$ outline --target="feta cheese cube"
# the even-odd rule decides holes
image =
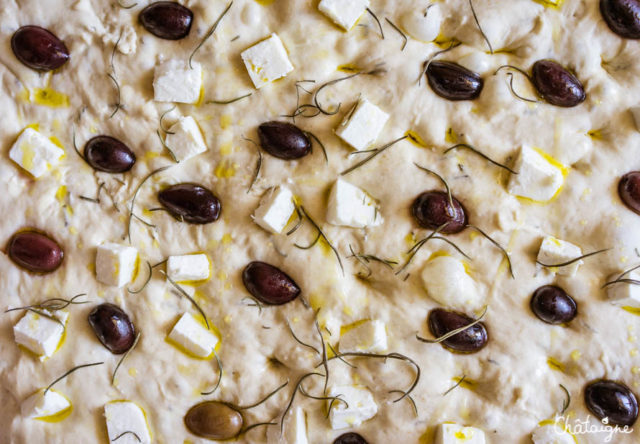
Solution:
[[[380,353],[387,350],[387,342],[386,327],[383,321],[377,320],[366,320],[365,322],[359,323],[342,334],[340,339],[339,346],[340,352],[361,352]]]
[[[473,311],[481,307],[484,303],[484,299],[476,287],[475,282],[471,276],[467,273],[464,264],[459,260],[450,256],[437,256],[426,263],[421,274],[424,286],[429,296],[441,305],[463,311]]]
[[[289,59],[285,48],[281,40],[274,32],[270,37],[258,43],[242,52],[241,56],[244,62],[250,77],[256,88],[260,88],[273,81],[285,76],[294,69]]]
[[[435,40],[440,33],[440,29],[443,19],[441,8],[437,3],[431,3],[426,11],[420,8],[413,8],[401,17],[401,24],[406,32],[413,38],[419,41],[426,42],[431,42]]]
[[[529,147],[523,146],[520,151],[519,155],[514,167],[518,174],[511,174],[508,186],[508,190],[511,194],[540,202],[544,202],[548,201],[557,194],[563,184],[564,178],[562,169],[558,166],[553,164],[537,151]]]
[[[153,85],[154,89],[154,100],[161,102],[195,103],[199,100],[202,84],[202,66],[196,62],[192,62],[193,69],[191,69],[186,61],[172,59],[162,63],[155,68]]]
[[[369,0],[321,0],[317,8],[335,23],[347,31],[351,29],[369,5]]]
[[[200,324],[190,313],[186,312],[183,315],[172,329],[168,337],[172,341],[188,352],[199,358],[206,358],[212,355],[218,340],[217,336]]]
[[[306,420],[306,416],[304,410],[300,407],[296,407],[295,409],[291,409],[288,414],[288,418],[285,423],[284,430],[282,434],[279,427],[271,427],[267,429],[267,441],[271,444],[308,444]]]
[[[173,153],[179,163],[184,161],[208,150],[207,149],[202,133],[195,119],[190,116],[180,118],[175,124],[170,127],[165,139],[165,143]]]
[[[364,150],[374,143],[378,137],[389,117],[388,114],[364,98],[356,106],[354,110],[350,113],[346,117],[336,130],[336,134],[344,141],[357,150]]]
[[[537,258],[538,262],[549,265],[558,264],[568,262],[582,255],[580,247],[565,241],[557,239],[552,236],[546,236],[543,240],[540,247]],[[583,261],[579,260],[569,265],[555,268],[548,269],[560,275],[569,276],[574,276]]]
[[[330,193],[328,202],[327,221],[334,225],[361,228],[369,226],[377,226],[383,223],[383,219],[378,210],[375,200],[368,195],[365,191],[339,178],[336,181]]]
[[[436,430],[436,436],[434,444],[485,444],[486,442],[484,432],[480,429],[472,427],[466,427],[451,423],[445,423],[438,426]]]
[[[50,312],[46,310],[41,310],[42,312],[59,320],[58,322],[32,311],[28,311],[13,328],[16,343],[26,348],[30,351],[39,356],[43,360],[53,355],[60,343],[64,332],[64,325],[68,319],[69,313],[65,311]]]
[[[533,432],[531,437],[533,444],[575,444],[576,442],[571,434],[564,430],[561,424],[545,424],[547,425],[538,426]]]
[[[32,128],[27,127],[19,136],[13,145],[9,152],[9,156],[12,160],[29,173],[35,178],[40,177],[52,167],[56,165],[65,154],[64,150],[57,146],[50,140]]]
[[[128,444],[151,444],[151,439],[149,429],[143,410],[136,403],[129,401],[116,401],[107,403],[104,407],[104,411],[109,439],[110,443],[119,437],[117,443]],[[133,432],[140,439],[137,439],[132,433],[122,434],[126,432]]]
[[[262,199],[258,207],[255,211],[253,217],[254,221],[260,226],[266,230],[277,234],[281,233],[289,221],[295,209],[293,198],[293,194],[286,186],[279,186],[270,190]]]
[[[195,281],[208,279],[210,275],[210,262],[208,256],[202,253],[200,254],[192,254],[177,256],[169,256],[167,260],[167,274],[169,278],[176,282]]]
[[[105,284],[120,287],[122,287],[131,281],[135,270],[138,257],[138,253],[136,248],[109,242],[107,242],[97,247],[96,264],[96,274],[97,280]]]
[[[334,402],[329,414],[331,426],[333,430],[356,427],[376,415],[378,408],[371,393],[368,389],[354,386],[344,386],[334,386],[329,389],[329,397],[342,397],[348,404],[348,408],[345,403],[338,401]],[[330,405],[330,400],[327,404]]]
[[[621,282],[607,286],[607,295],[610,301],[615,305],[632,307],[636,308],[640,308],[640,286],[633,283]],[[640,274],[636,271],[632,271],[623,276],[624,279],[628,279],[640,281]],[[609,281],[616,280],[621,275],[619,273],[610,277]]]
[[[638,106],[634,106],[629,109],[632,115],[636,128],[636,130],[640,132],[640,105],[636,105]]]
[[[24,400],[21,405],[21,412],[24,417],[36,419],[44,419],[58,415],[71,408],[71,402],[59,392],[53,389],[49,389],[45,394],[43,389],[41,389]]]

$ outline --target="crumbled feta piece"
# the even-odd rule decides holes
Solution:
[[[196,62],[192,62],[192,70],[186,61],[172,59],[158,65],[155,69],[153,85],[154,89],[154,100],[161,102],[196,103],[200,96],[202,84],[202,66]]]
[[[117,442],[123,444],[151,444],[151,439],[149,429],[143,410],[136,404],[130,401],[116,401],[105,404],[104,411],[109,439],[110,443],[114,441],[118,438]],[[132,433],[122,434],[126,432],[134,432],[138,439]]]
[[[564,178],[562,170],[557,166],[549,162],[542,154],[531,148],[523,146],[515,163],[514,169],[519,174],[511,174],[508,186],[509,193],[517,196],[531,199],[535,201],[544,202],[548,201],[555,196],[563,184]]]
[[[348,408],[345,403],[338,401],[334,402],[329,414],[331,426],[333,430],[356,427],[376,415],[378,408],[370,391],[365,388],[345,385],[346,386],[334,386],[329,389],[329,397],[342,397],[348,404]],[[329,406],[331,401],[328,401]]]
[[[204,140],[202,133],[195,119],[190,116],[180,118],[175,124],[170,127],[165,139],[165,143],[173,153],[177,161],[181,162],[207,151],[207,147]]]
[[[629,109],[632,115],[637,131],[640,131],[640,105],[636,105],[638,106],[633,106]]]
[[[620,282],[607,286],[607,295],[609,299],[613,304],[621,306],[627,306],[636,308],[640,308],[640,285],[626,282]],[[630,280],[640,281],[640,272],[632,271],[623,276],[624,279],[632,279]],[[609,282],[619,278],[621,273],[619,273],[610,277]]]
[[[61,341],[64,331],[64,325],[68,319],[69,313],[65,311],[50,312],[46,310],[41,310],[44,314],[57,318],[59,322],[32,311],[28,311],[13,328],[16,343],[26,348],[38,356],[43,360],[53,355]]]
[[[330,193],[328,202],[327,221],[334,225],[345,226],[357,228],[361,228],[369,226],[377,226],[383,223],[383,219],[378,210],[375,200],[368,195],[365,191],[339,178],[336,181]]]
[[[211,356],[219,339],[209,330],[198,322],[190,313],[186,312],[175,325],[168,336],[172,341],[183,348],[190,353],[201,358],[206,358]]]
[[[272,33],[270,37],[258,43],[242,52],[241,56],[244,62],[250,77],[256,88],[260,88],[273,81],[285,76],[294,69],[288,57],[287,51],[277,34]]]
[[[287,224],[295,209],[293,198],[293,193],[286,186],[279,186],[270,190],[262,199],[258,207],[254,213],[253,218],[256,223],[266,230],[277,234],[281,233]]]
[[[343,140],[357,150],[364,150],[374,143],[378,137],[389,117],[388,114],[364,98],[363,100],[356,104],[355,110],[351,111],[336,130],[336,134]]]
[[[44,393],[44,389],[41,389],[24,400],[21,405],[21,412],[24,417],[36,419],[42,419],[54,416],[59,414],[70,408],[71,404],[68,399],[64,397],[61,393],[53,389],[50,389]]]
[[[318,9],[335,23],[347,31],[351,29],[369,5],[369,0],[321,0],[318,6]]]
[[[481,307],[484,303],[484,299],[476,287],[475,282],[471,276],[467,273],[464,264],[459,260],[450,256],[437,256],[426,263],[421,274],[423,283],[429,296],[441,305],[463,311],[472,311]]]
[[[438,36],[443,18],[440,6],[436,3],[431,3],[426,10],[418,8],[414,8],[401,17],[401,23],[406,32],[415,39],[424,42],[433,42]]]
[[[9,152],[9,157],[17,164],[36,178],[40,177],[59,161],[65,154],[64,150],[57,146],[50,140],[32,128],[27,127],[19,136],[13,145]]]
[[[436,430],[436,438],[433,444],[485,444],[486,441],[484,432],[480,429],[473,427],[466,427],[456,424],[450,423],[446,423],[438,426]]]
[[[532,440],[533,444],[575,444],[576,442],[571,434],[565,431],[560,424],[548,424],[539,426],[532,432]]]
[[[169,278],[176,282],[195,281],[208,279],[210,275],[210,263],[206,254],[201,253],[199,254],[191,254],[176,256],[169,256],[167,260],[167,274]]]
[[[306,416],[304,410],[300,407],[296,407],[295,409],[291,409],[288,414],[288,418],[285,423],[284,430],[282,434],[279,427],[271,427],[267,429],[267,441],[271,444],[308,444],[306,420]]]
[[[96,274],[97,280],[105,284],[120,287],[124,286],[132,280],[136,265],[138,254],[136,248],[109,242],[107,242],[97,247],[96,264]]]
[[[340,337],[339,348],[340,352],[363,352],[380,353],[387,350],[387,342],[386,327],[384,322],[379,320],[368,320],[349,329]]]
[[[568,262],[582,255],[581,248],[566,241],[560,240],[552,236],[546,236],[541,243],[537,258],[537,262],[550,265]],[[560,275],[569,276],[574,276],[582,262],[584,261],[580,260],[568,265],[554,269],[550,270]]]

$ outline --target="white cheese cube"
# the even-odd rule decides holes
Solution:
[[[607,295],[610,301],[615,305],[632,307],[636,308],[640,308],[640,286],[632,283],[620,282],[607,286]],[[624,279],[628,279],[640,281],[640,273],[633,271],[623,276]],[[621,273],[619,273],[610,277],[609,281],[617,280]]]
[[[23,401],[21,405],[21,412],[24,417],[36,419],[45,419],[62,413],[71,407],[71,402],[59,392],[53,389],[49,389],[45,394],[43,389],[41,389]]]
[[[260,226],[266,230],[277,234],[281,233],[287,224],[295,209],[293,198],[293,194],[286,186],[278,186],[270,191],[262,198],[258,207],[255,211],[253,217],[254,221]]]
[[[632,115],[636,128],[636,130],[640,132],[640,105],[636,105],[638,106],[634,106],[629,109]]]
[[[202,66],[196,62],[192,62],[193,69],[191,69],[186,61],[172,59],[162,63],[155,68],[153,85],[154,89],[154,100],[161,102],[195,103],[199,100],[202,84]]]
[[[353,386],[334,386],[329,389],[329,396],[334,397],[338,395],[348,403],[348,408],[345,403],[338,401],[334,402],[329,414],[331,426],[333,430],[356,427],[376,415],[378,408],[370,391],[365,388]],[[328,401],[329,406],[331,401]]]
[[[210,275],[210,263],[207,255],[202,253],[203,254],[192,254],[177,256],[169,256],[166,265],[168,277],[176,282],[195,281],[208,279]]]
[[[241,56],[244,62],[250,77],[256,88],[260,88],[273,81],[285,76],[294,69],[288,57],[287,52],[280,38],[273,32],[270,37],[258,43],[242,52]]]
[[[165,139],[165,143],[174,154],[178,162],[184,161],[208,150],[207,149],[202,133],[195,119],[190,116],[179,118],[175,124],[170,127]]]
[[[387,342],[386,327],[383,321],[377,320],[368,320],[349,329],[340,337],[339,348],[340,352],[360,352],[381,353],[387,350]]]
[[[116,442],[123,444],[151,444],[151,439],[149,429],[143,410],[138,405],[133,402],[127,401],[116,401],[105,404],[104,411],[109,439],[109,442],[113,442],[116,438],[120,437]],[[131,433],[122,434],[126,432],[134,432],[137,438]]]
[[[537,257],[537,261],[543,264],[550,265],[568,262],[582,255],[580,247],[565,241],[557,239],[552,236],[546,236],[542,242]],[[569,276],[574,276],[582,262],[584,261],[580,260],[568,265],[556,268],[550,268],[549,270],[560,275]]]
[[[533,444],[575,444],[576,442],[571,434],[564,430],[562,424],[545,424],[547,425],[538,426],[533,432],[531,437]]]
[[[486,442],[484,432],[480,429],[473,427],[464,427],[460,425],[448,423],[438,425],[436,432],[436,436],[434,444],[485,444]]]
[[[477,289],[474,281],[471,276],[467,273],[464,264],[458,259],[448,256],[437,256],[426,263],[421,274],[424,286],[429,296],[441,305],[463,311],[473,311],[481,307],[484,303],[484,299]]]
[[[9,152],[9,157],[17,164],[36,178],[40,177],[59,161],[65,154],[64,150],[57,146],[50,140],[32,128],[27,127],[19,136],[13,145]]]
[[[209,330],[198,322],[190,313],[186,312],[183,315],[173,328],[168,337],[172,341],[190,353],[200,358],[207,358],[213,354],[215,347],[218,342],[218,338]]]
[[[508,192],[516,196],[526,198],[540,202],[546,202],[556,195],[562,185],[564,180],[563,171],[557,166],[551,163],[541,154],[537,151],[523,145],[513,169],[519,174],[511,174],[508,186]]]
[[[318,6],[318,9],[335,23],[347,31],[351,29],[369,5],[369,0],[321,0]]]
[[[66,324],[69,313],[65,311],[50,312],[46,310],[41,310],[42,312],[59,320],[59,322],[32,311],[28,311],[13,328],[16,343],[26,348],[38,356],[43,360],[53,355],[61,341],[64,331],[63,325]]]
[[[328,202],[327,221],[334,225],[361,228],[369,226],[376,226],[383,223],[383,219],[378,210],[375,200],[368,195],[365,191],[339,178],[336,181],[330,193]]]
[[[107,242],[97,247],[96,264],[96,274],[97,280],[105,284],[120,287],[124,286],[132,280],[136,265],[138,254],[136,248],[109,242]]]
[[[405,31],[413,38],[419,41],[426,42],[433,42],[438,36],[443,18],[440,6],[436,3],[431,3],[426,11],[422,8],[413,8],[401,17],[401,24]]]
[[[296,407],[295,409],[291,409],[288,414],[288,419],[285,420],[284,430],[282,434],[279,427],[269,427],[267,430],[267,440],[269,444],[308,444],[306,420],[306,416],[304,410],[300,407]]]
[[[364,150],[374,143],[378,137],[389,117],[388,114],[364,98],[357,104],[355,109],[347,116],[336,130],[336,134],[344,141],[357,150]]]

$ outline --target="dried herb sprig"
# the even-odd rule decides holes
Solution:
[[[252,404],[247,406],[241,406],[243,407],[237,406],[235,407],[237,411],[251,409],[258,406],[262,404],[272,397],[289,384],[289,383],[288,379],[287,381],[271,392],[263,398],[255,403]]]
[[[535,99],[532,99],[526,98],[516,92],[513,84],[514,80],[514,76],[513,73],[509,72],[508,71],[507,75],[509,78],[509,84],[510,92],[517,98],[524,101],[532,103],[539,103],[539,101]]]
[[[190,296],[183,288],[167,275],[167,273],[162,270],[159,270],[179,293],[180,294],[188,299],[204,319],[207,329],[210,330],[210,326],[206,315],[195,299]]]
[[[160,141],[162,145],[168,152],[170,156],[175,163],[179,163],[180,162],[171,148],[167,145],[165,141],[162,137],[160,133],[160,130],[157,130],[156,132]]]
[[[559,383],[560,388],[565,392],[566,398],[563,402],[562,410],[560,414],[562,415],[565,413],[569,406],[571,402],[571,396],[568,390],[564,385],[560,384]]]
[[[171,165],[159,168],[151,172],[141,180],[133,194],[129,211],[127,227],[127,235],[130,245],[131,243],[131,222],[134,217],[134,210],[135,200],[141,188],[145,182],[153,176],[161,172],[166,170],[171,167]]]
[[[100,204],[100,195],[101,191],[105,185],[105,182],[101,182],[103,183],[100,183],[98,189],[96,193],[96,197],[95,198],[91,198],[86,196],[80,195],[78,197],[83,200],[91,202],[98,204]]]
[[[295,341],[304,346],[314,351],[316,354],[321,355],[321,352],[315,347],[300,340],[296,335],[288,320],[286,320],[286,324],[289,330]]]
[[[469,0],[469,4],[471,9],[474,20],[483,38],[487,44],[489,48],[491,54],[493,55],[494,52],[491,44],[488,38],[484,32],[480,24],[473,4],[472,0]]]
[[[464,373],[463,375],[454,385],[444,392],[442,396],[446,396],[448,394],[463,383],[466,378],[466,376]]]
[[[308,131],[304,131],[304,134],[308,137],[316,141],[316,142],[320,147],[323,153],[325,159],[325,163],[328,164],[328,157],[326,149],[324,145],[316,135]]]
[[[359,154],[370,153],[366,158],[358,162],[354,165],[341,172],[340,175],[346,175],[360,167],[364,165],[397,143],[409,137],[405,135],[390,142],[378,148],[370,150],[360,151],[356,151],[350,154]]]
[[[299,229],[302,224],[304,220],[304,218],[299,208],[294,199],[293,201],[297,217],[297,219],[296,224],[285,234],[288,236],[292,234]]]
[[[288,412],[291,408],[295,399],[295,397],[301,385],[305,379],[311,376],[315,375],[324,377],[325,375],[315,372],[310,372],[300,377],[293,391],[289,401],[285,409],[282,414],[280,422],[280,431],[282,435],[284,428],[284,421]]]
[[[206,41],[213,35],[222,19],[227,13],[233,4],[232,0],[214,23],[207,33],[193,51],[190,56],[188,60],[189,65],[190,69],[193,69],[192,64],[192,60],[195,54]]]
[[[216,391],[220,384],[222,379],[223,373],[223,367],[220,359],[214,349],[213,353],[217,363],[218,371],[218,377],[217,381],[215,385],[211,390],[199,393],[203,396],[207,396],[212,394]]]
[[[262,167],[263,157],[260,146],[256,142],[249,138],[243,137],[243,140],[247,141],[251,143],[256,146],[258,157],[251,182],[246,192],[248,194],[258,179]]]
[[[142,286],[137,290],[132,290],[128,288],[127,289],[128,293],[133,294],[137,294],[143,291],[144,289],[150,281],[152,276],[153,270],[152,266],[151,265],[148,261],[145,261],[147,265],[148,269],[148,275],[146,280]]]
[[[340,397],[344,395],[339,394],[336,396],[318,396],[312,395],[307,392],[302,385],[299,388],[300,393],[304,396],[316,400],[329,400],[331,401],[328,407],[326,416],[328,417],[330,413],[332,407],[335,402],[339,401],[344,403],[347,409],[350,407],[347,401]]]
[[[508,253],[504,247],[503,247],[480,228],[476,226],[472,225],[468,225],[466,226],[475,230],[488,240],[501,251],[507,261],[511,277],[515,280],[515,277],[512,264],[511,259]]]
[[[110,441],[114,442],[125,436],[130,434],[134,436],[134,437],[138,442],[142,442],[141,438],[134,432],[132,431],[125,431]],[[136,4],[132,5],[135,6],[135,5]],[[124,8],[127,9],[129,8]]]
[[[122,3],[122,0],[117,0],[117,3],[120,8],[125,9],[131,9],[137,5],[138,3],[136,2],[132,4],[127,6]]]
[[[135,338],[133,345],[126,351],[118,362],[114,370],[112,375],[111,384],[113,385],[115,384],[115,380],[116,374],[118,370],[124,361],[127,357],[133,350],[136,346],[141,336],[141,332],[139,330]]]
[[[343,358],[342,357],[338,357],[338,359],[350,367],[355,369],[358,367],[353,364],[352,364]],[[326,342],[327,347],[328,347],[333,354],[334,355],[339,355],[339,354],[333,347],[329,342]],[[327,330],[325,326],[325,330],[329,331]],[[329,334],[331,334],[330,331]]]
[[[464,148],[469,150],[478,155],[492,164],[508,171],[509,173],[518,175],[518,173],[509,167],[494,160],[479,150],[472,146],[464,143],[460,143],[453,146],[447,149],[443,152],[443,156],[450,152],[459,148]]]
[[[117,92],[117,100],[113,107],[115,107],[112,113],[109,117],[109,119],[113,118],[120,109],[125,107],[121,103],[121,89],[116,77],[116,72],[114,64],[114,59],[117,48],[122,37],[123,32],[121,32],[115,44],[111,55],[110,62],[112,73],[108,73],[107,75],[113,82],[116,88]]]
[[[335,246],[329,240],[320,227],[310,216],[303,206],[295,204],[299,211],[301,216],[309,221],[316,230],[319,236],[326,242],[329,247],[334,253],[338,261],[340,267],[344,275],[344,267],[339,253]],[[307,248],[310,248],[320,239],[318,238]],[[298,246],[298,248],[306,248]]]
[[[305,246],[301,245],[297,243],[294,243],[294,247],[304,250],[306,250],[310,249],[316,245],[320,239],[321,236],[319,232],[316,237],[309,245]]]
[[[362,265],[367,269],[367,275],[363,278],[367,278],[372,275],[372,271],[368,264],[371,262],[377,262],[382,264],[393,270],[394,266],[398,264],[398,262],[393,260],[386,259],[382,259],[374,255],[356,253],[353,248],[351,244],[349,244],[349,248],[352,255],[347,258],[354,258]]]
[[[640,280],[638,280],[627,278],[626,279],[623,277],[639,268],[640,268],[640,265],[637,265],[623,272],[613,280],[605,283],[601,288],[602,289],[614,284],[621,283],[626,283],[632,285],[640,285]]]
[[[317,318],[318,313],[320,310],[319,308],[317,312],[316,310],[316,315],[314,320],[314,324],[320,340],[322,347],[322,360],[321,364],[325,370],[325,380],[324,384],[323,393],[326,395],[329,376],[328,358],[324,339],[320,329],[319,324]]]
[[[176,107],[176,105],[174,105],[174,106],[163,112],[159,120],[159,124],[160,130],[166,134],[175,134],[175,132],[172,132],[167,129],[164,128],[163,121],[164,117],[169,113],[173,111]]]
[[[223,100],[213,99],[215,100],[209,100],[205,102],[205,104],[209,104],[224,105],[231,104],[246,98],[250,97],[253,93],[248,93],[231,99]]]
[[[11,308],[5,310],[5,313],[21,310],[28,310],[33,309],[46,310],[52,312],[64,309],[71,305],[81,305],[87,303],[91,301],[77,301],[79,298],[87,295],[86,293],[82,293],[72,297],[71,299],[57,298],[51,298],[35,304],[27,306]]]
[[[451,217],[455,216],[454,211],[454,205],[451,191],[449,186],[447,182],[441,175],[434,171],[420,165],[414,162],[414,165],[421,170],[430,174],[438,178],[444,185],[446,190],[449,203],[449,208],[447,208],[447,212]]]
[[[261,302],[256,299],[247,297],[246,297],[242,299],[241,302],[245,300],[249,301],[249,303],[242,305],[250,306],[254,306],[258,308],[260,316],[262,313],[263,306]]]
[[[425,243],[432,239],[447,226],[449,222],[446,222],[440,226],[433,231],[426,237],[422,239],[412,246],[407,252],[409,256],[401,268],[396,271],[395,274],[398,275],[404,271],[412,261],[415,256],[419,251]]]
[[[366,10],[373,18],[377,24],[380,32],[381,37],[384,41],[385,38],[382,26],[378,18],[374,12],[368,7],[367,6]]]
[[[405,51],[404,50],[408,42],[408,39],[405,33],[389,19],[385,17],[385,19],[394,30],[400,34],[404,41],[402,47],[401,46],[401,51]]]
[[[452,41],[448,48],[438,51],[435,53],[425,62],[424,67],[418,79],[418,85],[422,85],[421,84],[422,77],[426,75],[428,69],[433,60],[440,55],[452,50],[462,43],[458,41]],[[426,18],[426,11],[425,16]]]
[[[607,248],[585,254],[578,257],[562,263],[556,264],[545,264],[537,260],[536,259],[536,263],[546,268],[554,268],[566,266],[572,264],[588,257],[592,256],[611,250],[611,248]]]
[[[408,395],[406,398],[411,404],[412,405],[415,416],[418,417],[419,415],[416,403],[412,396]],[[403,391],[399,390],[391,390],[387,392],[390,393],[404,393]]]
[[[48,386],[46,388],[44,391],[43,395],[47,395],[46,394],[54,385],[74,372],[80,369],[93,366],[104,364],[104,362],[96,362],[94,363],[84,364],[77,366],[74,367],[66,372],[61,376],[55,380]]]
[[[501,66],[495,71],[493,75],[497,75],[497,73],[503,69],[512,69],[518,72],[524,76],[528,80],[531,85],[535,85],[534,84],[532,77],[525,71],[515,66],[506,64]],[[517,98],[527,102],[535,103],[539,103],[539,101],[534,99],[529,99],[522,96],[515,92],[514,88],[513,83],[514,78],[512,73],[506,73],[509,77],[509,85],[511,93]]]
[[[451,331],[435,339],[430,339],[421,337],[417,334],[416,337],[419,341],[427,343],[440,343],[472,327],[480,322],[484,317],[488,309],[486,305],[482,313],[477,319],[470,323],[464,326],[457,329]]]

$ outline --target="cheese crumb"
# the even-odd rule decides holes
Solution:
[[[340,352],[360,352],[381,353],[387,350],[387,342],[386,327],[384,322],[379,320],[367,320],[348,330],[340,337],[339,348]]]
[[[383,219],[379,212],[375,200],[368,195],[365,191],[339,178],[335,183],[331,190],[328,202],[327,221],[333,225],[346,226],[356,228],[363,228],[369,226],[377,226],[383,223]]]
[[[28,127],[19,135],[9,152],[9,157],[17,164],[36,178],[40,177],[58,163],[65,153],[64,150],[59,147],[47,138],[32,128]]]
[[[564,179],[562,170],[555,165],[551,163],[541,154],[537,151],[528,147],[522,146],[515,164],[514,169],[519,174],[511,174],[508,186],[508,192],[516,196],[526,198],[540,202],[546,202],[556,195],[563,183]]]
[[[174,124],[170,127],[165,139],[165,143],[173,153],[178,162],[184,161],[207,151],[207,147],[200,129],[195,119],[189,115],[181,118]]]
[[[357,103],[354,110],[350,113],[347,116],[336,130],[336,134],[343,140],[357,150],[363,150],[367,148],[375,142],[383,128],[389,118],[388,114],[367,100],[364,99]]]
[[[345,400],[348,404],[338,401],[334,402],[329,414],[331,426],[333,430],[357,427],[367,420],[375,416],[377,413],[378,408],[370,391],[365,388],[353,386],[334,386],[329,389],[329,397],[338,397]],[[329,400],[327,405],[331,405]]]
[[[176,282],[195,281],[208,279],[210,275],[210,263],[207,255],[203,253],[198,254],[191,254],[176,256],[169,256],[167,260],[167,274],[169,278]]]
[[[295,209],[293,198],[293,193],[286,186],[279,186],[272,189],[262,198],[258,207],[254,213],[253,218],[256,223],[264,229],[273,233],[280,234],[288,223]]]
[[[421,274],[422,280],[429,296],[441,305],[464,311],[473,311],[481,307],[484,303],[484,299],[479,292],[472,277],[468,275],[462,262],[455,258],[448,256],[437,256],[426,263]]]
[[[258,43],[242,52],[241,57],[244,62],[250,77],[256,88],[260,88],[273,81],[285,76],[294,69],[288,57],[285,47],[277,34],[272,33],[270,37]]]
[[[550,265],[568,262],[582,255],[580,247],[565,241],[557,239],[552,236],[546,236],[541,243],[537,258],[537,262]],[[583,261],[579,260],[569,265],[555,268],[547,268],[551,271],[563,276],[574,276]]]
[[[321,0],[318,6],[318,9],[335,23],[347,31],[351,29],[369,6],[369,0]]]
[[[192,62],[192,70],[186,61],[171,59],[155,67],[153,86],[154,88],[154,100],[161,102],[195,103],[199,100],[202,84],[202,66],[196,62]]]
[[[53,389],[50,389],[45,393],[44,389],[41,389],[24,400],[21,405],[21,412],[24,417],[36,419],[45,419],[59,414],[70,408],[71,408],[71,402],[59,392]]]
[[[199,358],[206,358],[212,355],[216,346],[218,339],[214,334],[199,323],[196,320],[190,313],[186,311],[170,332],[168,338],[175,343],[183,348],[188,352]]]
[[[133,402],[127,401],[115,401],[107,403],[104,407],[104,411],[109,439],[112,442],[119,437],[117,442],[123,444],[151,444],[151,439],[150,434],[143,410],[139,406]],[[126,432],[134,432],[137,438],[131,433],[122,434]]]
[[[32,311],[28,311],[13,328],[16,343],[26,348],[38,356],[43,360],[53,355],[60,343],[64,332],[64,325],[68,319],[69,313],[65,311],[50,312],[46,310],[40,310],[45,314],[60,320],[58,322],[48,317]]]
[[[132,280],[135,269],[138,256],[137,250],[133,247],[107,242],[97,247],[96,264],[96,274],[97,280],[105,284],[113,286],[122,287]]]

